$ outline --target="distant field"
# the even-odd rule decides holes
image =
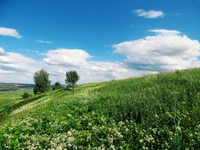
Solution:
[[[0,91],[13,91],[23,89],[32,89],[34,86],[34,84],[28,84],[14,83],[0,83]]]
[[[25,91],[32,92],[32,89],[28,90],[23,90],[19,91],[21,90],[15,91],[0,91],[0,110],[1,110],[5,107],[10,105],[16,103],[21,100],[22,95]]]

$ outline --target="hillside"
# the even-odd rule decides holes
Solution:
[[[68,149],[153,149],[198,149],[200,145],[200,69],[196,68],[194,69],[149,75],[142,77],[99,83],[93,83],[78,86],[73,95],[72,91],[63,89],[44,94],[24,100],[15,104],[11,105],[0,111],[1,120],[0,133],[0,149]]]

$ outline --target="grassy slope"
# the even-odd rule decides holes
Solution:
[[[22,97],[22,94],[25,92],[23,91],[0,91],[0,110],[1,110],[7,106],[7,107],[11,105],[20,101]],[[28,92],[32,92],[32,90],[25,90]]]
[[[163,73],[156,75],[150,75],[142,77],[101,83],[94,83],[79,86],[76,90],[75,94],[69,91],[60,90],[53,93],[48,93],[43,99],[47,101],[43,104],[40,97],[37,100],[10,112],[12,115],[10,120],[8,119],[0,129],[0,149],[10,148],[19,149],[23,148],[32,149],[57,149],[61,148],[76,149],[167,149],[183,149],[192,148],[196,149],[200,147],[200,112],[199,108],[200,104],[200,69],[193,69],[184,71],[178,71],[171,73]],[[32,112],[25,115],[27,111],[27,106]],[[14,121],[12,117],[20,118]]]

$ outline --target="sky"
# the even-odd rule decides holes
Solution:
[[[34,73],[42,69],[48,72],[52,84],[58,82],[65,84],[66,72],[72,70],[77,71],[80,76],[79,84],[86,83],[113,80],[145,75],[165,71],[200,67],[200,0],[100,0],[8,0],[0,0],[0,82],[13,83],[34,83],[33,78]]]

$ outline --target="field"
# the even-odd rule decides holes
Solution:
[[[6,107],[11,106],[9,105],[19,102],[22,98],[22,94],[24,93],[23,89],[22,91],[0,91],[0,110],[1,110]],[[33,91],[31,90],[25,90],[29,92],[29,93]]]
[[[17,103],[7,108],[0,112],[2,118],[0,130],[0,149],[79,149],[83,150],[102,149],[153,149],[188,149],[200,149],[200,69],[196,68],[194,69],[163,73],[141,77],[121,80],[114,80],[109,82],[80,85],[76,88],[75,93],[69,90],[63,89],[35,96]]]

